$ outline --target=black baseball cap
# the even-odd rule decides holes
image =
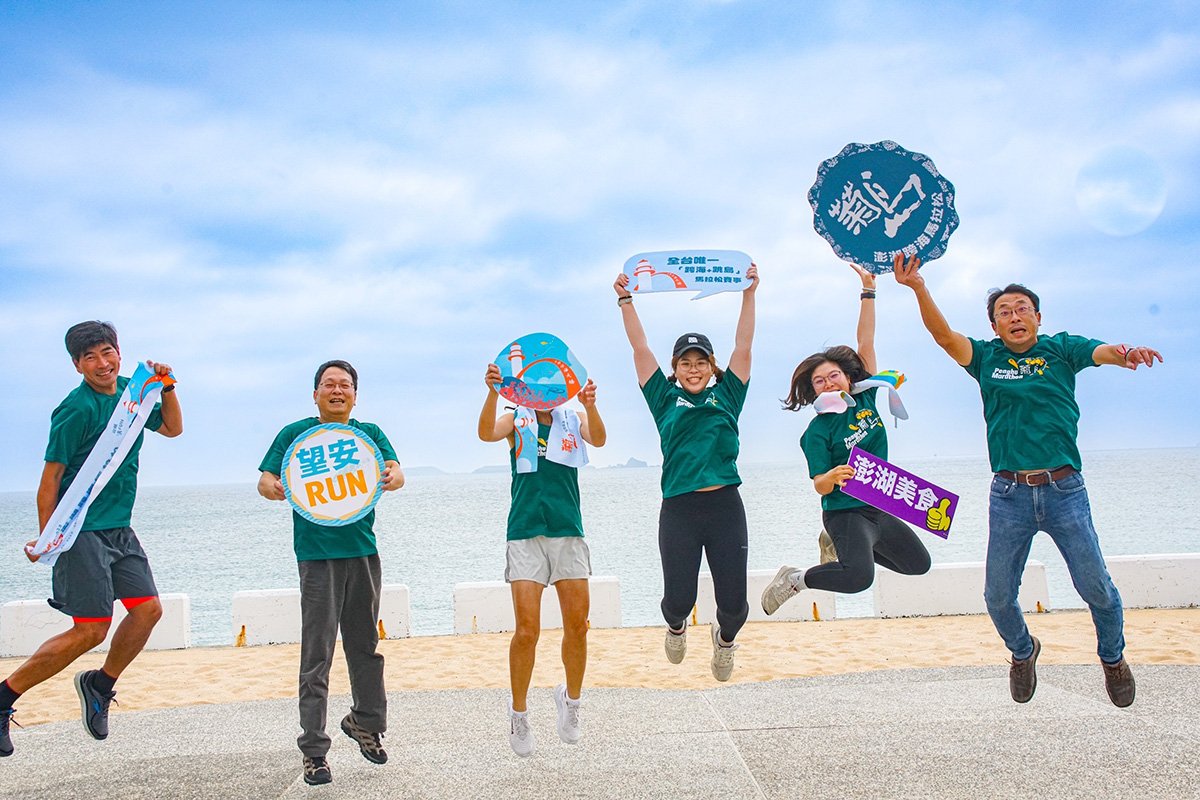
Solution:
[[[714,355],[713,347],[708,337],[699,333],[686,333],[678,338],[675,344],[673,354],[673,358],[677,358],[687,351],[694,349],[699,350],[707,356]]]

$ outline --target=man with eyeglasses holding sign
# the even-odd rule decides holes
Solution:
[[[1075,587],[1092,612],[1108,695],[1115,706],[1126,707],[1135,700],[1135,681],[1124,657],[1122,602],[1107,570],[1092,521],[1077,442],[1079,410],[1075,395],[1075,374],[1090,366],[1117,365],[1133,370],[1163,358],[1154,348],[1110,344],[1066,333],[1038,335],[1041,318],[1038,295],[1018,283],[991,292],[986,303],[996,340],[975,340],[951,329],[914,265],[896,265],[895,279],[915,292],[923,323],[936,342],[980,384],[990,460],[994,475],[990,489],[988,549],[986,559],[985,602],[996,629],[1011,652],[1010,691],[1015,702],[1029,702],[1036,688],[1036,661],[1042,646],[1029,632],[1018,603],[1018,590],[1034,535],[1041,529],[1049,534],[1063,556]]]

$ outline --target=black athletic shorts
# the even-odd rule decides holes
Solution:
[[[98,621],[112,618],[114,601],[121,598],[130,608],[138,601],[156,597],[158,593],[146,555],[132,527],[80,532],[70,550],[61,553],[53,566],[52,588],[53,595],[48,604],[77,620]]]

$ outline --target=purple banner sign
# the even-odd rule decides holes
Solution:
[[[958,496],[855,446],[849,454],[849,465],[855,469],[855,474],[841,490],[848,495],[871,505],[895,517],[942,538],[948,538],[950,526],[957,508]]]

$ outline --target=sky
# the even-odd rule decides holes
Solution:
[[[762,275],[749,395],[741,421],[742,463],[802,461],[798,440],[812,413],[780,410],[794,365],[823,346],[853,342],[859,280],[814,231],[807,195],[819,164],[851,142],[890,140],[929,156],[955,187],[960,224],[943,257],[924,266],[925,280],[955,330],[990,339],[984,301],[989,288],[1022,281],[1042,296],[1043,328],[1160,349],[1167,361],[1151,370],[1091,369],[1079,376],[1080,446],[1086,450],[1200,445],[1194,402],[1200,358],[1196,254],[1200,217],[1200,15],[1194,2],[1092,3],[1084,16],[1061,4],[929,2],[414,2],[0,3],[0,315],[4,362],[15,369],[0,438],[0,491],[36,488],[52,409],[80,381],[61,342],[66,328],[82,319],[112,320],[120,332],[125,374],[146,357],[174,366],[186,427],[178,440],[150,436],[142,454],[143,485],[249,482],[278,429],[312,413],[312,372],[324,359],[347,358],[361,373],[356,418],[380,424],[404,464],[462,472],[507,461],[503,446],[476,440],[485,366],[516,336],[546,330],[566,340],[596,382],[609,443],[591,454],[594,465],[661,460],[655,427],[640,395],[611,284],[626,258],[637,252],[686,248],[738,249],[753,255]],[[877,345],[880,366],[904,371],[909,420],[890,433],[892,459],[986,454],[978,386],[935,345],[920,324],[911,290],[880,279]],[[653,349],[665,366],[676,335],[696,329],[710,335],[723,365],[731,348],[740,297],[661,294],[636,300]]]

